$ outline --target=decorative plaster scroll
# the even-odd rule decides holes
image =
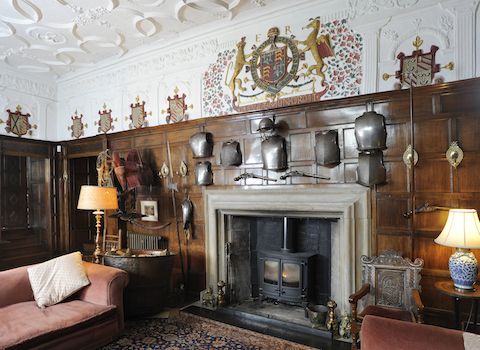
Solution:
[[[349,0],[348,4],[350,12],[350,18],[354,18],[368,14],[374,13],[386,9],[403,9],[412,7],[416,5],[420,0]]]
[[[183,22],[187,21],[184,14],[185,11],[190,8],[195,10],[208,13],[212,15],[216,18],[227,18],[227,16],[230,20],[233,16],[232,10],[241,4],[241,0],[233,0],[229,1],[223,0],[179,0],[175,8],[175,15],[178,21]],[[251,3],[259,5],[254,2]]]
[[[50,84],[38,82],[18,77],[0,72],[0,87],[4,87],[25,93],[49,99],[56,99],[56,95],[57,91],[54,84]]]
[[[86,10],[88,11],[82,10],[77,12],[79,13],[73,20],[74,23],[80,26],[84,26],[97,20],[110,13],[111,11],[108,9],[104,7],[100,6],[100,7],[93,8]]]
[[[395,60],[398,53],[400,47],[403,43],[411,41],[412,37],[416,36],[419,31],[424,35],[430,35],[434,36],[439,40],[440,46],[444,49],[450,49],[450,41],[447,33],[443,32],[442,31],[432,27],[421,27],[417,30],[412,30],[406,33],[400,37],[393,43],[392,48],[388,56],[391,60]]]
[[[108,71],[107,73],[91,75],[85,79],[75,79],[61,87],[62,96],[74,96],[80,93],[91,91],[92,85],[98,88],[107,87],[110,89],[115,86],[121,86],[131,81],[136,81],[159,74],[164,74],[166,69],[170,71],[176,67],[185,66],[202,58],[215,56],[218,52],[219,43],[217,39],[211,39],[188,46],[169,51],[165,50],[147,59],[139,60],[132,64]]]

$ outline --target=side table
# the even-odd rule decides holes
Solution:
[[[480,290],[476,289],[472,291],[461,291],[454,288],[453,281],[449,280],[435,282],[434,287],[441,293],[447,295],[453,298],[454,304],[454,309],[455,325],[456,329],[461,329],[460,314],[460,304],[461,300],[466,299],[471,300],[474,304],[474,331],[476,332],[477,323],[478,307],[478,302],[480,298]]]

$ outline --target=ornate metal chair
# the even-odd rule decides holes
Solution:
[[[413,262],[407,258],[403,258],[400,253],[389,249],[377,257],[372,257],[362,256],[361,259],[363,271],[363,286],[355,293],[348,298],[351,305],[352,321],[352,349],[356,349],[360,324],[365,315],[372,315],[412,322],[423,323],[423,311],[424,307],[420,297],[420,272],[424,263],[423,259],[418,258]],[[358,303],[360,300],[364,308],[362,312],[358,313]]]

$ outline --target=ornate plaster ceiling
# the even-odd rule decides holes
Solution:
[[[106,58],[114,56],[120,57],[136,47],[161,40],[166,40],[179,36],[181,32],[217,20],[234,17],[239,13],[266,6],[278,0],[0,0],[0,61],[16,70],[32,73],[44,73],[58,76],[82,67],[89,67]]]

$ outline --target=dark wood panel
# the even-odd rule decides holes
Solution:
[[[480,158],[478,152],[464,152],[464,159],[457,169],[451,171],[457,176],[453,179],[457,179],[458,183],[458,192],[480,192]],[[479,140],[480,137],[476,136]]]
[[[405,165],[400,159],[396,161],[385,161],[384,164],[387,171],[387,182],[383,185],[378,187],[378,192],[405,192],[409,191],[409,174],[408,169]]]
[[[291,149],[290,156],[290,160],[293,161],[314,160],[315,156],[314,155],[314,151],[312,145],[311,133],[307,132],[307,133],[290,134],[290,145]]]
[[[409,220],[406,220],[401,213],[407,211],[410,206],[408,197],[400,198],[396,196],[392,195],[386,195],[377,197],[376,207],[377,213],[377,230],[381,230],[385,231],[390,229],[406,231],[410,229],[410,224]]]
[[[387,184],[372,187],[372,209],[374,253],[393,248],[410,257],[421,257],[425,259],[428,273],[422,282],[426,305],[447,315],[451,307],[433,288],[433,280],[448,277],[447,264],[451,249],[436,245],[433,240],[441,229],[446,218],[446,211],[418,214],[407,220],[402,215],[414,202],[418,206],[426,202],[433,205],[480,208],[479,151],[480,106],[476,97],[480,95],[480,79],[435,85],[413,89],[413,104],[415,127],[415,148],[419,154],[419,161],[415,169],[415,193],[409,193],[410,173],[402,161],[403,152],[410,141],[410,109],[409,90],[400,90],[265,111],[202,119],[107,135],[110,147],[114,150],[126,150],[135,146],[150,154],[152,170],[157,171],[168,158],[165,140],[170,142],[174,180],[178,185],[177,206],[188,192],[194,204],[195,226],[194,238],[187,244],[182,234],[180,244],[183,249],[190,290],[195,292],[204,287],[205,275],[203,188],[195,185],[194,169],[197,159],[193,159],[188,143],[190,135],[203,129],[213,133],[215,144],[213,157],[208,159],[213,165],[215,186],[236,185],[268,185],[267,181],[256,179],[234,182],[232,178],[245,171],[277,178],[283,173],[262,170],[261,141],[257,128],[262,117],[276,115],[281,128],[281,133],[288,140],[290,168],[298,170],[312,172],[331,177],[330,181],[296,178],[271,184],[279,187],[286,184],[355,183],[358,153],[354,132],[354,120],[368,109],[372,101],[374,110],[385,115],[387,123],[387,149],[383,152],[387,173]],[[329,129],[338,129],[342,160],[338,166],[324,167],[315,164],[313,148],[315,133]],[[244,161],[240,167],[221,168],[219,156],[222,143],[232,137],[240,142]],[[456,139],[466,152],[464,161],[456,171],[446,161],[445,154],[450,142]],[[168,188],[169,179],[158,179],[162,200],[161,219],[175,223]],[[103,137],[67,142],[69,150],[81,145],[84,153],[105,144]],[[169,241],[171,250],[179,252],[179,248],[174,225],[170,225],[167,229],[159,233]],[[181,159],[187,162],[189,173],[185,179],[176,174]],[[180,281],[180,258],[174,266],[174,281]]]
[[[409,142],[410,137],[409,132],[410,126],[405,123],[400,123],[396,124],[386,124],[387,136],[387,148],[384,152],[384,155],[388,157],[393,156],[402,157],[404,153]]]
[[[356,118],[362,115],[366,110],[366,105],[362,105],[358,106],[352,106],[340,108],[319,110],[313,110],[307,111],[307,126],[310,128],[315,128],[336,125],[350,123],[354,122]]]
[[[415,190],[418,192],[452,192],[453,181],[451,177],[451,167],[446,160],[440,160],[422,159],[420,158],[415,168]]]
[[[414,123],[414,136],[415,148],[420,158],[425,153],[430,153],[434,152],[445,153],[449,146],[449,136],[450,130],[448,125],[449,121],[448,119],[437,119],[433,120],[426,120]]]
[[[3,144],[2,149],[2,153],[5,154],[17,156],[27,157],[50,158],[51,156],[52,144],[48,142],[9,137],[0,135],[0,142]]]
[[[107,138],[106,140],[106,135],[99,135],[101,136],[92,137],[68,142],[68,158],[80,158],[96,156],[102,151],[106,148]]]
[[[344,128],[343,131],[343,138],[344,158],[348,159],[349,158],[357,158],[358,156],[358,152],[357,147],[358,147],[355,136],[354,127],[350,127],[348,128]]]
[[[478,97],[478,92],[474,90],[469,91],[445,93],[438,95],[440,108],[438,112],[441,113],[454,112],[479,111],[480,109],[480,100]]]
[[[473,116],[472,115],[465,116],[456,118],[457,138],[462,141],[460,145],[464,152],[474,151],[477,152],[480,150],[480,115]]]
[[[412,240],[409,235],[387,235],[378,233],[376,238],[377,242],[377,254],[387,250],[391,250],[392,249],[401,252],[403,256],[411,258],[411,250]]]

